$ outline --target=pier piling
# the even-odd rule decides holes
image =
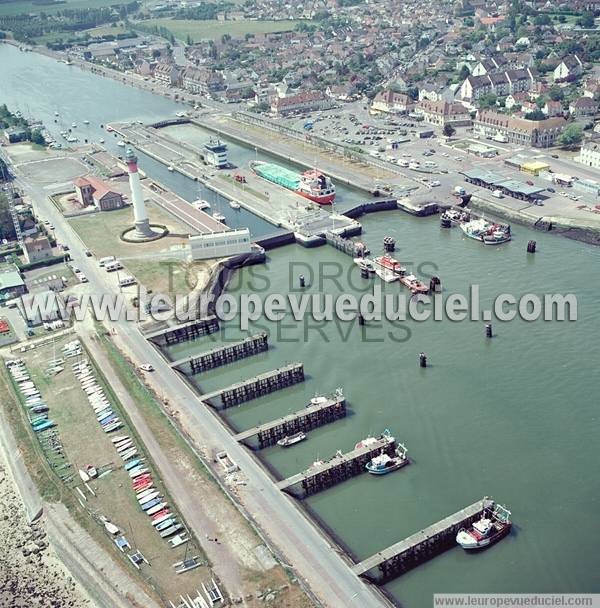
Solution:
[[[425,353],[421,352],[419,355],[419,364],[421,368],[426,368],[427,366],[427,357]]]
[[[200,319],[169,327],[149,333],[145,335],[146,339],[154,343],[158,346],[168,346],[182,342],[194,340],[200,337],[214,333],[219,330],[219,323],[217,317],[212,316],[204,319]]]
[[[489,323],[485,325],[485,334],[487,338],[492,338],[493,336],[493,330],[492,325],[493,324]]]
[[[527,252],[530,253],[535,253],[536,251],[536,241],[534,240],[529,240],[527,244]]]

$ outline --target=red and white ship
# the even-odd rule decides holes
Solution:
[[[383,255],[375,258],[374,257],[373,261],[376,265],[400,275],[404,274],[406,272],[406,268],[402,266],[400,262],[394,258],[386,254]]]
[[[411,274],[402,276],[399,280],[406,287],[414,294],[427,294],[429,291],[429,287],[415,276]]]

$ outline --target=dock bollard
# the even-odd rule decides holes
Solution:
[[[358,322],[359,326],[364,326],[365,324],[365,319],[361,313],[358,313]]]
[[[299,278],[299,284],[301,288],[304,288],[305,286],[305,279],[304,275],[300,275]]]
[[[395,251],[395,240],[393,237],[387,236],[383,238],[383,244],[385,252],[391,252]]]
[[[425,353],[421,352],[419,355],[419,364],[421,368],[426,368],[427,366],[427,357]]]
[[[440,278],[437,276],[432,276],[430,280],[430,292],[435,293],[439,293],[442,291]]]
[[[451,221],[449,217],[448,217],[444,214],[442,214],[440,218],[440,227],[443,228],[451,228]]]
[[[529,240],[527,244],[527,252],[530,253],[535,253],[536,251],[536,241],[534,240]]]
[[[493,324],[489,323],[485,325],[485,334],[487,338],[492,338],[493,336],[493,332],[492,325]]]
[[[369,271],[365,268],[361,268],[360,274],[362,279],[368,279],[369,277]]]

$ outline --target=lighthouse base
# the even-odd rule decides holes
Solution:
[[[148,219],[140,222],[136,222],[135,225],[123,231],[120,236],[121,240],[132,243],[139,243],[155,241],[167,235],[169,231],[167,227],[163,225],[154,224],[150,224]]]
[[[151,239],[158,235],[152,229],[150,225],[149,219],[143,219],[145,220],[136,221],[134,225],[135,225],[135,231],[133,235],[129,236],[140,240]]]

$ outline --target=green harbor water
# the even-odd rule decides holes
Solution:
[[[514,525],[511,535],[484,553],[467,554],[455,548],[386,585],[398,604],[410,608],[430,607],[432,592],[600,592],[600,478],[598,474],[599,418],[600,249],[513,225],[513,242],[490,248],[464,238],[457,229],[440,230],[438,218],[416,219],[398,211],[363,217],[364,239],[374,253],[379,253],[384,235],[397,238],[397,258],[419,272],[440,275],[445,293],[467,293],[471,284],[479,284],[483,309],[499,294],[574,293],[579,301],[577,322],[494,322],[494,339],[485,339],[483,322],[409,321],[398,324],[315,323],[257,321],[244,333],[232,322],[223,324],[223,334],[171,348],[173,358],[206,350],[220,340],[231,339],[262,329],[270,332],[270,352],[195,377],[200,389],[205,393],[293,361],[303,361],[308,379],[302,384],[226,411],[229,425],[240,431],[302,408],[315,393],[329,393],[342,386],[349,405],[349,417],[311,432],[307,441],[286,450],[270,448],[259,455],[279,477],[287,477],[336,452],[350,450],[358,440],[388,428],[408,449],[412,465],[385,477],[363,475],[307,499],[305,504],[357,558],[364,558],[489,494],[512,510]],[[181,105],[30,53],[0,44],[0,102],[51,123],[57,110],[65,123],[88,121],[94,137],[101,137],[100,123],[131,119],[151,120],[174,115]],[[308,250],[295,245],[269,252],[267,265],[244,269],[231,280],[230,293],[287,293],[296,288],[299,273],[310,279],[306,293],[362,293],[380,279],[362,280],[349,257],[328,247]],[[173,177],[159,164],[148,162],[148,173],[183,194],[196,188],[190,181]],[[538,253],[528,256],[524,247],[529,239],[537,239]],[[431,367],[418,368],[418,352],[426,351]],[[341,277],[318,282],[323,270],[334,275],[341,268]],[[401,292],[398,283],[387,286],[387,293]],[[266,233],[270,226],[256,223],[256,231]]]

